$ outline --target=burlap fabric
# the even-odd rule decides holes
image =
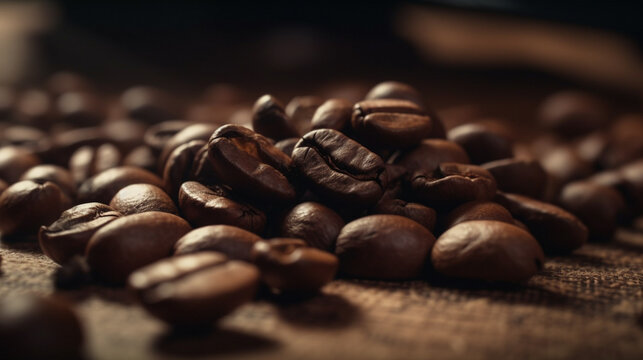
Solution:
[[[643,359],[643,232],[621,230],[613,243],[587,245],[570,256],[548,259],[543,272],[531,280],[527,286],[516,288],[497,288],[463,287],[438,281],[380,282],[339,280],[327,286],[321,295],[304,301],[273,301],[269,299],[246,305],[222,321],[213,332],[188,336],[173,333],[138,307],[124,289],[100,287],[58,293],[74,302],[81,316],[88,338],[88,357],[92,359],[163,359],[186,358],[315,359]],[[0,297],[15,292],[53,293],[51,275],[57,266],[28,244],[0,250],[3,260],[0,281]]]

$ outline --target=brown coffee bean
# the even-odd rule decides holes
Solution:
[[[85,146],[80,148],[75,152],[71,156],[69,160],[69,169],[76,183],[80,184],[91,177],[109,169],[119,166],[121,161],[121,155],[117,147],[111,144],[104,144],[97,147]]]
[[[0,129],[0,146],[4,146],[11,145],[22,148],[30,152],[39,157],[46,156],[51,150],[52,145],[49,137],[45,132],[37,128],[31,126],[13,125]]]
[[[296,96],[286,105],[285,112],[293,128],[300,134],[304,134],[310,131],[311,121],[317,109],[324,101],[323,99],[317,96]]]
[[[0,148],[0,178],[10,184],[17,182],[22,174],[29,169],[40,164],[39,158],[31,152],[22,148],[14,146],[5,146]]]
[[[218,127],[218,125],[212,124],[192,124],[179,131],[166,142],[158,159],[158,172],[162,173],[165,167],[168,158],[173,151],[180,146],[195,140],[207,142],[211,136]]]
[[[234,226],[224,225],[211,225],[195,229],[186,234],[177,241],[174,250],[174,255],[180,255],[206,251],[214,251],[222,253],[232,259],[250,262],[252,260],[251,253],[252,248],[255,243],[262,240],[258,235]]]
[[[295,190],[288,178],[291,159],[273,145],[267,138],[248,129],[234,125],[227,125],[218,129],[212,136],[208,143],[209,158],[214,167],[218,178],[235,191],[244,194],[260,203],[275,204],[286,204],[293,201],[295,197]]]
[[[491,173],[496,181],[498,189],[505,192],[521,194],[534,198],[540,198],[543,194],[547,181],[547,174],[538,161],[514,158],[491,161],[480,166]]]
[[[64,164],[69,158],[74,153],[84,146],[97,147],[106,143],[109,141],[102,127],[96,126],[92,127],[66,129],[60,132],[55,133],[52,137],[52,145],[51,156],[57,164]]]
[[[600,162],[601,156],[605,153],[608,146],[609,140],[608,136],[603,131],[597,131],[584,136],[577,141],[574,145],[574,150],[583,161],[589,163],[594,167],[598,167]]]
[[[5,240],[12,235],[20,234],[29,235],[35,235],[41,225],[48,225],[57,219],[62,212],[71,206],[71,201],[60,188],[55,183],[47,182],[40,184],[30,180],[26,180],[15,183],[5,190],[0,196],[0,232]]]
[[[417,147],[405,154],[395,161],[395,163],[405,167],[410,173],[421,170],[432,171],[436,169],[440,163],[447,162],[452,162],[464,164],[469,164],[469,157],[463,148],[454,142],[441,139],[424,139]]]
[[[208,154],[208,146],[206,143],[194,156],[190,178],[198,182],[207,186],[221,184],[221,182],[217,179],[215,170],[214,166],[210,160]]]
[[[498,192],[494,200],[506,208],[511,213],[513,217],[522,222],[527,226],[529,230],[542,246],[546,253],[568,253],[580,247],[587,241],[588,235],[588,228],[575,216],[559,207],[521,195]]]
[[[608,112],[604,103],[598,98],[590,94],[576,91],[564,91],[553,94],[544,100],[540,107],[539,114],[540,123],[546,128],[554,131],[563,136],[571,137],[585,134],[601,127],[608,121]]]
[[[575,215],[587,226],[591,239],[602,241],[606,241],[611,239],[617,227],[619,217],[625,208],[625,202],[621,195],[614,189],[607,186],[585,181],[578,181],[567,184],[562,190],[558,200],[558,204]]]
[[[14,295],[3,297],[0,301],[0,358],[7,359],[50,359],[61,360],[82,358],[84,339],[82,326],[76,314],[71,306],[61,299],[51,297],[47,298],[29,294]]]
[[[373,214],[382,214],[397,215],[405,217],[415,221],[426,228],[430,231],[434,230],[437,215],[435,210],[421,204],[404,201],[403,199],[392,198],[385,195],[375,206],[373,210]]]
[[[496,187],[496,183],[492,175],[486,170],[478,166],[453,163],[442,163],[433,172],[419,171],[413,174],[410,180],[411,190],[416,199],[428,206],[440,208],[450,208],[461,204],[465,202],[476,200],[489,200],[495,195]]]
[[[351,121],[352,128],[359,137],[379,147],[409,147],[417,144],[430,133],[432,126],[432,120],[414,103],[405,100],[387,99],[379,99],[377,100],[365,100],[354,105]]]
[[[514,220],[509,211],[502,206],[496,203],[488,201],[472,201],[459,206],[450,212],[448,214],[444,220],[444,230],[448,229],[458,224],[469,221],[482,220],[491,220],[514,224]]]
[[[172,200],[165,191],[155,185],[147,184],[132,184],[120,189],[111,200],[109,205],[114,209],[124,215],[128,215],[145,212],[154,211],[165,212],[178,215],[178,211]]]
[[[253,260],[261,272],[262,281],[269,287],[285,293],[309,293],[316,292],[333,279],[337,271],[339,263],[336,256],[327,252],[306,246],[306,242],[300,239],[288,238],[276,238],[265,241],[260,241],[254,244],[252,251]]]
[[[121,106],[126,110],[129,117],[133,119],[149,123],[156,123],[176,118],[177,111],[175,102],[169,96],[159,89],[147,86],[137,86],[126,90],[121,97]]]
[[[15,116],[19,122],[25,124],[42,128],[48,128],[52,123],[54,119],[54,112],[53,99],[46,91],[39,89],[29,89],[20,94],[14,108]]]
[[[131,166],[140,168],[144,169],[148,171],[155,171],[156,169],[157,159],[152,150],[149,146],[145,145],[141,145],[133,149],[123,158],[122,163],[123,166]]]
[[[201,140],[194,140],[179,146],[174,149],[165,162],[165,167],[162,173],[163,177],[164,189],[173,199],[177,199],[181,184],[191,179],[193,174],[194,162],[198,153],[201,151],[206,144],[206,142]]]
[[[497,282],[521,283],[526,281],[543,268],[544,255],[540,246],[534,237],[526,231],[517,227],[504,222],[484,220],[478,220],[461,223],[451,228],[439,237],[435,244],[431,253],[431,261],[435,270],[449,277]]]
[[[97,203],[84,203],[71,208],[64,211],[57,220],[50,225],[41,227],[38,236],[40,247],[45,255],[49,257],[58,264],[64,264],[70,260],[74,255],[84,255],[87,244],[94,233],[102,227],[121,216],[121,214],[105,204]]]
[[[348,126],[349,127],[353,109],[353,104],[347,100],[341,99],[329,99],[317,108],[311,120],[311,130],[321,129],[325,128],[345,132]]]
[[[643,141],[640,140],[643,138],[643,114],[628,114],[617,120],[612,126],[608,134],[607,144],[600,155],[599,161],[600,167],[608,169],[625,165],[638,159],[643,158]]]
[[[124,153],[128,153],[141,146],[144,146],[144,138],[147,128],[146,124],[130,120],[111,120],[104,123],[101,128],[108,142],[117,146],[120,151]]]
[[[287,138],[276,143],[275,146],[277,148],[283,152],[290,157],[291,156],[295,146],[301,138]]]
[[[144,137],[144,143],[148,146],[158,155],[159,155],[168,141],[176,134],[191,124],[192,123],[185,121],[173,120],[171,121],[165,121],[148,127]]]
[[[470,159],[473,164],[480,164],[496,160],[513,157],[513,141],[508,134],[507,130],[497,123],[471,123],[455,127],[448,131],[448,139],[460,145],[467,153]]]
[[[56,101],[56,109],[61,120],[76,126],[90,126],[99,125],[104,118],[106,114],[104,106],[99,98],[95,95],[88,92],[71,91],[61,94]]]
[[[639,213],[643,212],[643,160],[639,160],[629,164],[621,168],[621,172],[628,197],[629,197],[628,201],[633,209]]]
[[[345,224],[342,218],[335,212],[329,208],[321,204],[314,202],[304,202],[294,207],[285,215],[281,224],[280,236],[290,238],[298,238],[304,240],[308,246],[314,247],[326,251],[333,251],[337,237],[342,228]]]
[[[202,253],[178,256],[156,262],[138,270],[129,277],[129,286],[137,295],[144,308],[154,316],[172,325],[185,326],[199,326],[209,324],[230,313],[239,306],[253,299],[257,290],[259,278],[259,272],[255,266],[238,261],[228,261],[224,255],[213,252],[202,252]]]
[[[142,169],[131,167],[117,167],[106,170],[84,181],[79,188],[78,193],[79,201],[84,202],[99,202],[108,204],[117,192],[126,186],[138,183],[156,185],[154,186],[163,187],[162,181],[159,177],[148,171]]]
[[[420,93],[416,89],[409,85],[401,82],[393,81],[386,81],[378,84],[371,89],[365,97],[366,100],[385,99],[397,99],[409,101],[414,103],[421,107],[423,107],[424,102]]]
[[[424,227],[416,222],[404,217],[393,215],[372,215],[358,219],[347,224],[341,231],[338,237],[335,252],[339,258],[341,272],[352,277],[380,279],[404,279],[417,277],[422,270],[435,240],[434,236]]]
[[[562,187],[565,184],[571,181],[580,179],[589,176],[592,172],[592,168],[591,164],[583,160],[572,147],[564,145],[551,150],[540,159],[540,163],[547,173],[553,177],[556,184]]]
[[[295,148],[293,152],[293,164],[299,173],[308,183],[312,191],[326,201],[345,205],[352,208],[366,207],[375,204],[383,194],[388,180],[383,160],[377,155],[353,140],[338,131],[330,129],[322,129],[312,131],[305,135]]]
[[[271,95],[264,95],[255,102],[253,109],[252,126],[257,133],[277,141],[287,138],[299,136],[294,127],[290,124],[290,120],[286,114],[281,102]]]
[[[133,271],[160,259],[171,255],[175,242],[182,236],[191,230],[189,224],[178,216],[161,212],[146,212],[121,217],[111,222],[100,229],[91,237],[86,249],[87,262],[94,273],[107,282],[121,285]]]
[[[266,224],[266,215],[258,209],[250,205],[232,199],[229,191],[222,187],[207,187],[199,183],[190,181],[183,183],[179,192],[178,201],[181,212],[186,219],[196,227],[219,224],[236,226],[255,233],[262,233]]]
[[[61,188],[70,199],[74,199],[76,195],[76,184],[70,172],[66,169],[62,167],[54,165],[38,165],[31,168],[22,174],[20,181],[27,180],[31,180],[38,183],[43,183],[47,181],[53,182]]]

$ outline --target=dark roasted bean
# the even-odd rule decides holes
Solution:
[[[74,199],[76,195],[76,184],[70,172],[64,168],[56,165],[38,165],[31,168],[22,174],[20,180],[31,180],[38,183],[43,183],[47,181],[53,182],[61,188],[70,199]]]
[[[347,100],[341,99],[329,99],[317,108],[311,120],[311,130],[322,129],[326,128],[344,132],[350,124],[353,108],[353,104]]]
[[[149,184],[133,184],[122,188],[117,192],[111,200],[109,205],[114,209],[124,215],[153,211],[165,212],[178,215],[178,211],[174,203],[165,191],[157,186]]]
[[[294,207],[285,215],[281,225],[280,236],[288,238],[298,238],[304,240],[308,246],[314,247],[323,250],[330,251],[334,250],[337,237],[342,228],[345,224],[343,220],[339,215],[329,208],[321,204],[313,202],[304,202]]]
[[[80,184],[91,177],[109,169],[119,166],[121,159],[121,155],[117,147],[111,144],[104,144],[97,147],[93,147],[87,146],[79,148],[71,157],[69,161],[69,169],[76,183]]]
[[[561,135],[571,137],[585,134],[601,127],[607,122],[608,118],[607,110],[605,105],[601,100],[590,94],[572,91],[564,91],[553,94],[543,101],[540,107],[539,116],[541,124],[546,128],[552,130]]]
[[[448,139],[460,145],[467,153],[470,159],[473,164],[480,164],[496,160],[513,157],[513,140],[507,135],[507,131],[496,123],[495,125],[478,123],[471,123],[458,126],[448,131]]]
[[[480,220],[491,220],[505,222],[510,224],[514,224],[514,220],[509,211],[499,204],[489,201],[472,201],[462,205],[449,212],[444,221],[444,230],[448,229],[458,224],[469,221]]]
[[[262,239],[255,234],[237,227],[228,225],[211,225],[198,228],[191,231],[179,239],[175,245],[174,254],[180,255],[204,251],[214,251],[222,253],[232,259],[247,261],[252,261],[251,251],[254,244]]]
[[[262,135],[277,141],[287,138],[298,136],[297,132],[290,122],[280,101],[270,95],[264,95],[257,100],[254,105],[253,110],[252,124],[254,131]]]
[[[491,173],[496,181],[498,189],[505,192],[521,194],[534,198],[540,198],[543,194],[547,181],[547,174],[538,161],[513,158],[491,161],[480,166],[484,168]]]
[[[162,173],[163,177],[164,188],[167,193],[171,195],[173,199],[177,199],[181,184],[191,179],[193,175],[194,162],[197,155],[206,144],[206,142],[201,140],[194,140],[176,147],[168,157],[165,163],[165,167]]]
[[[41,163],[38,157],[28,150],[19,147],[11,146],[0,147],[0,178],[7,182],[9,185],[19,180],[22,174],[29,169]]]
[[[140,183],[147,184],[151,184],[159,187],[163,186],[162,181],[159,177],[148,171],[133,167],[116,167],[104,171],[84,181],[79,188],[78,193],[79,201],[84,202],[101,202],[107,205],[118,191],[128,185]]]
[[[424,139],[417,147],[400,157],[395,163],[405,167],[410,173],[421,170],[432,171],[436,169],[440,163],[447,162],[452,162],[465,164],[469,164],[469,157],[463,148],[454,142],[441,139]]]

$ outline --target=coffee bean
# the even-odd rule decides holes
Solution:
[[[513,217],[522,222],[527,226],[529,230],[542,246],[546,253],[568,253],[580,247],[587,241],[588,235],[588,229],[577,217],[557,206],[516,194],[511,194],[498,192],[494,200],[506,208],[511,213]]]
[[[473,164],[482,164],[491,161],[513,157],[513,142],[506,130],[502,128],[497,124],[493,125],[489,124],[474,123],[470,123],[455,127],[449,130],[447,136],[449,140],[454,142],[464,148]]]
[[[385,99],[397,99],[409,101],[414,103],[421,107],[423,107],[424,102],[421,94],[416,89],[409,85],[401,82],[393,81],[385,81],[374,86],[365,97],[366,100]]]
[[[117,167],[106,170],[84,181],[79,188],[78,195],[80,202],[99,202],[108,204],[117,192],[126,186],[139,183],[155,185],[159,187],[163,186],[162,181],[159,177],[148,171],[133,167]]]
[[[236,226],[255,233],[262,233],[266,224],[266,215],[258,209],[250,205],[236,201],[230,197],[230,192],[221,186],[207,187],[199,183],[190,181],[183,183],[180,189],[178,199],[179,206],[184,217],[192,224],[197,227],[209,225],[215,225],[220,224]]]
[[[440,273],[449,277],[497,282],[521,283],[526,281],[543,268],[544,255],[540,246],[534,237],[526,231],[517,227],[504,222],[485,220],[462,222],[451,228],[438,238],[431,252],[431,261],[435,269]]]
[[[206,251],[214,251],[222,253],[232,259],[250,262],[252,260],[251,251],[254,244],[262,239],[255,234],[237,227],[228,225],[211,225],[195,229],[186,234],[177,241],[174,251],[174,255],[180,255]]]
[[[144,146],[144,137],[148,126],[142,123],[130,120],[110,120],[103,124],[101,128],[108,142],[115,145],[122,153],[128,153],[141,146]]]
[[[224,255],[213,252],[200,253],[178,256],[156,262],[133,273],[128,280],[129,286],[136,294],[144,308],[152,315],[175,326],[200,326],[209,324],[230,313],[241,305],[253,299],[257,290],[259,278],[259,272],[255,266],[239,261],[229,261]]]
[[[108,143],[109,140],[101,127],[95,126],[96,127],[77,128],[69,129],[56,133],[52,137],[52,148],[50,157],[58,164],[64,164],[69,158],[73,154],[81,148],[85,146],[96,147]]]
[[[623,178],[624,186],[626,187],[629,198],[628,200],[635,211],[639,212],[643,211],[643,160],[638,160],[627,165],[621,168],[621,173]]]
[[[351,121],[352,128],[359,137],[375,144],[379,147],[383,146],[402,147],[409,147],[417,144],[429,135],[432,125],[432,120],[414,103],[405,100],[387,99],[365,100],[354,105]]]
[[[385,195],[375,206],[373,210],[373,214],[382,214],[397,215],[405,217],[415,221],[426,228],[430,231],[434,230],[437,215],[435,210],[421,204],[404,201],[403,199],[391,198]]]
[[[288,178],[291,159],[273,145],[263,136],[243,127],[232,125],[227,125],[218,129],[211,137],[208,144],[209,158],[215,168],[217,177],[234,190],[263,203],[285,204],[293,201],[296,195],[293,187]]]
[[[275,238],[265,241],[260,241],[254,244],[252,251],[253,260],[261,272],[262,281],[269,287],[284,293],[311,293],[317,291],[334,278],[339,264],[336,256],[327,252],[306,246],[306,242],[300,239],[288,238]]]
[[[22,174],[29,169],[41,163],[38,157],[28,150],[13,146],[5,146],[0,148],[0,178],[10,184],[17,182]]]
[[[400,157],[395,163],[405,167],[410,173],[421,170],[432,171],[436,169],[440,163],[447,162],[452,162],[464,164],[469,164],[469,157],[462,147],[454,142],[441,139],[424,139],[417,147]]]
[[[45,132],[32,126],[12,125],[13,126],[8,126],[0,131],[0,146],[13,145],[24,149],[39,157],[44,156],[50,151],[52,146],[51,141]]]
[[[609,132],[607,143],[600,156],[599,161],[601,167],[608,169],[625,165],[638,159],[643,158],[643,143],[641,140],[643,137],[643,114],[630,114],[620,118],[618,121],[613,124]]]
[[[159,89],[146,86],[137,86],[126,90],[122,95],[120,100],[122,106],[127,112],[130,118],[148,123],[156,123],[176,118],[176,105],[169,96]]]
[[[600,166],[600,161],[601,157],[607,150],[609,139],[605,132],[597,131],[584,136],[577,141],[574,145],[575,151],[582,160],[590,164],[594,167]]]
[[[31,235],[35,235],[41,225],[48,225],[57,219],[62,212],[71,206],[71,201],[55,183],[47,182],[40,184],[30,180],[26,180],[15,183],[5,190],[0,196],[0,232],[5,240],[10,236],[18,234]]]
[[[296,129],[297,133],[304,134],[310,131],[311,121],[318,107],[324,102],[323,99],[317,96],[296,96],[286,105],[285,112],[293,128]]]
[[[312,131],[305,135],[295,148],[293,152],[293,164],[301,176],[306,179],[313,191],[322,198],[330,202],[344,204],[350,207],[365,207],[375,204],[382,195],[387,182],[387,178],[384,163],[380,157],[338,131],[329,129],[321,129]]]
[[[121,155],[117,147],[111,144],[104,144],[97,147],[85,146],[80,148],[71,155],[69,162],[69,169],[76,183],[80,184],[91,177],[109,169],[119,166],[121,159]]]
[[[461,205],[449,212],[443,222],[445,230],[453,227],[463,222],[479,220],[491,220],[514,224],[514,220],[509,211],[499,204],[489,201],[472,201]]]
[[[167,193],[157,186],[149,184],[133,184],[125,187],[118,191],[111,200],[109,205],[114,209],[124,215],[153,211],[165,212],[178,215],[178,211],[174,203]]]
[[[105,116],[105,109],[100,99],[92,93],[86,92],[71,91],[60,95],[56,102],[56,109],[61,120],[77,126],[90,126],[99,125]]]
[[[491,173],[496,181],[498,189],[505,192],[521,194],[534,198],[540,198],[543,194],[547,181],[547,174],[538,161],[514,158],[491,161],[480,166]]]
[[[70,172],[62,167],[54,165],[38,165],[31,168],[22,174],[20,181],[27,180],[31,180],[38,183],[43,183],[47,181],[53,182],[61,188],[70,199],[74,199],[76,195],[76,184]]]
[[[178,194],[181,184],[191,179],[193,174],[194,162],[197,155],[206,144],[206,142],[201,140],[194,140],[176,147],[168,157],[165,163],[165,168],[162,173],[163,177],[164,189],[173,199],[177,199]]]
[[[122,163],[123,166],[129,166],[138,167],[144,169],[148,171],[155,171],[156,169],[157,159],[152,150],[149,146],[145,145],[141,145],[133,149],[123,158]]]
[[[608,121],[608,115],[606,106],[601,100],[591,94],[573,91],[564,91],[553,94],[544,100],[540,107],[539,114],[540,123],[546,128],[554,131],[563,136],[571,137],[585,134],[601,127]]]
[[[561,146],[550,151],[540,159],[540,162],[547,173],[553,177],[556,183],[561,186],[571,181],[580,179],[589,176],[592,172],[592,168],[591,164],[583,160],[573,148],[568,146]]]
[[[416,222],[401,216],[391,215],[372,215],[358,219],[347,224],[341,231],[338,237],[335,252],[339,258],[341,273],[353,277],[379,279],[386,280],[414,278],[420,275],[435,240],[434,236],[424,227]]]
[[[492,175],[486,170],[478,166],[453,163],[442,163],[433,172],[419,171],[412,175],[410,181],[411,190],[416,199],[428,206],[440,208],[451,208],[466,202],[476,200],[489,200],[495,195],[496,187],[496,183]]]
[[[290,157],[291,156],[295,146],[300,139],[301,138],[287,138],[276,143],[275,146],[277,148]]]
[[[50,127],[54,119],[54,111],[53,100],[47,92],[41,89],[29,89],[20,94],[14,108],[15,116],[20,123],[33,126],[44,129]]]
[[[84,338],[82,326],[72,306],[60,299],[23,294],[4,297],[0,301],[0,358],[7,359],[82,359]]]
[[[591,239],[602,241],[606,241],[611,239],[617,227],[619,217],[625,208],[625,202],[621,195],[614,189],[607,186],[585,181],[576,181],[568,184],[563,188],[559,197],[558,202],[561,206],[575,215],[587,226]]]
[[[218,127],[217,125],[211,124],[193,124],[184,128],[169,139],[163,148],[158,160],[158,172],[162,173],[168,158],[173,151],[180,146],[195,140],[207,141]]]
[[[353,109],[353,104],[347,100],[341,99],[329,99],[317,108],[311,120],[311,130],[321,129],[325,128],[345,132],[348,126],[349,127]]]
[[[168,213],[158,212],[147,212],[120,217],[100,229],[91,237],[86,249],[87,262],[94,273],[107,282],[121,285],[133,271],[160,259],[171,255],[175,242],[182,236],[191,230],[189,224],[180,217]]]
[[[40,247],[45,254],[59,264],[63,264],[70,260],[74,255],[84,255],[87,244],[94,233],[102,227],[121,216],[122,215],[109,206],[99,203],[84,203],[71,208],[64,211],[57,220],[50,225],[41,227],[38,235]]]
[[[280,101],[270,95],[264,95],[256,101],[253,108],[252,127],[257,133],[277,141],[292,137],[298,137],[297,132],[291,124]]]
[[[173,120],[171,121],[165,121],[148,127],[144,137],[144,143],[148,146],[158,155],[159,155],[168,141],[176,134],[191,124],[186,121]]]
[[[217,179],[216,174],[215,168],[209,158],[208,153],[208,145],[206,144],[198,150],[194,157],[190,178],[194,180],[207,186],[212,185],[220,184],[221,182]]]
[[[298,238],[304,240],[308,246],[314,247],[326,251],[333,251],[337,237],[342,228],[345,224],[342,218],[335,212],[329,208],[321,204],[314,202],[303,202],[294,207],[286,213],[281,224],[280,235],[287,238]]]

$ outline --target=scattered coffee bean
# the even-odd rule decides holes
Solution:
[[[148,171],[139,168],[131,167],[116,167],[104,171],[84,181],[79,188],[78,193],[79,202],[99,202],[108,204],[117,192],[128,185],[140,183],[145,184],[150,184],[159,187],[163,186],[162,180],[154,174]]]
[[[181,255],[205,251],[214,251],[225,254],[229,259],[241,260],[249,262],[252,260],[251,251],[254,244],[262,239],[255,234],[234,226],[224,225],[211,225],[195,229],[189,232],[179,239],[176,244],[174,250],[174,255]]]
[[[14,146],[5,146],[0,148],[0,178],[7,182],[8,184],[12,184],[18,181],[24,172],[33,167],[40,164],[38,157],[31,152],[22,148]]]
[[[424,102],[420,93],[414,88],[407,84],[395,81],[386,81],[378,84],[371,89],[365,97],[366,100],[387,99],[397,99],[409,101],[414,103],[420,107],[423,107]]]
[[[158,159],[158,172],[162,173],[168,159],[174,150],[180,146],[195,140],[207,141],[218,127],[217,125],[211,124],[192,124],[179,131],[166,142]]]
[[[545,99],[541,105],[539,113],[540,122],[544,127],[553,131],[563,136],[571,137],[585,134],[601,127],[607,122],[608,118],[607,110],[605,105],[601,100],[590,94],[572,91],[564,91],[553,94]]]
[[[322,129],[330,129],[345,132],[347,127],[350,125],[353,109],[353,104],[347,100],[341,99],[329,99],[317,108],[317,109],[311,120],[311,130]]]
[[[165,163],[165,167],[162,172],[163,176],[164,189],[173,199],[177,199],[181,184],[191,179],[193,175],[194,162],[198,153],[201,151],[206,144],[206,142],[201,140],[194,140],[176,147],[168,157]]]
[[[85,146],[78,149],[71,156],[69,162],[69,169],[76,183],[80,184],[91,177],[109,169],[119,166],[121,159],[121,155],[117,147],[111,144],[104,144],[97,147]]]
[[[53,182],[61,188],[70,199],[74,199],[76,196],[76,184],[70,172],[64,168],[56,165],[38,165],[31,168],[22,174],[20,180],[31,180],[38,183],[43,183],[47,181]]]
[[[513,140],[507,135],[507,131],[496,126],[492,126],[488,124],[473,123],[458,126],[448,131],[448,139],[460,145],[467,153],[470,159],[473,164],[482,164],[491,161],[513,157]]]
[[[91,93],[87,92],[72,91],[61,94],[56,101],[56,109],[61,120],[77,126],[92,126],[99,125],[105,116],[105,109],[99,98]]]
[[[137,86],[129,89],[124,92],[121,97],[121,104],[128,114],[130,118],[148,123],[156,123],[168,120],[176,117],[176,112],[175,105],[172,99],[162,91],[153,87],[141,86]]]
[[[298,238],[303,240],[309,246],[327,251],[333,251],[337,237],[345,223],[339,215],[331,209],[321,204],[314,202],[303,202],[294,207],[285,215],[281,224],[280,236],[288,238]]]
[[[480,165],[492,174],[497,184],[498,189],[505,192],[521,194],[534,198],[540,198],[543,194],[547,181],[547,174],[538,161],[534,160],[527,160],[515,158],[510,158],[490,162]]]
[[[252,127],[259,134],[277,141],[292,137],[297,137],[298,135],[294,127],[290,124],[290,120],[286,114],[281,102],[271,95],[264,95],[256,101],[253,108]]]
[[[178,211],[171,198],[160,188],[154,185],[148,184],[133,184],[125,187],[118,191],[111,200],[109,205],[115,210],[124,215],[128,215],[152,211],[165,212],[178,215]]]
[[[484,220],[490,220],[503,222],[511,224],[515,221],[508,210],[499,204],[489,201],[472,201],[462,205],[449,212],[444,221],[444,228],[445,230],[467,221]]]
[[[297,133],[304,134],[310,131],[311,121],[318,107],[323,104],[323,99],[317,96],[296,96],[286,105],[285,112],[293,128],[296,129]]]
[[[438,167],[440,163],[447,162],[452,162],[464,164],[469,164],[469,157],[463,148],[454,142],[441,139],[424,139],[417,147],[400,157],[395,163],[405,167],[411,173],[419,170],[432,171]]]
[[[165,121],[148,127],[144,137],[144,143],[152,149],[155,154],[159,155],[168,141],[176,134],[191,124],[190,122],[175,120],[170,121]]]
[[[437,215],[435,210],[421,204],[408,202],[401,199],[391,198],[385,195],[380,200],[375,206],[373,210],[373,214],[382,214],[397,215],[405,217],[415,221],[426,228],[430,231],[434,230]]]

